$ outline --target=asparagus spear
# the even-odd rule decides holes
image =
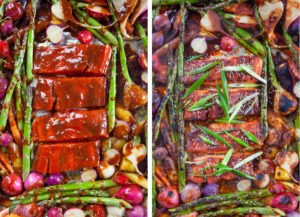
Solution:
[[[9,2],[9,0],[6,0],[2,1],[0,8],[0,23],[2,20],[4,15],[4,11],[5,7]]]
[[[300,63],[300,59],[297,51],[294,45],[294,43],[291,37],[288,33],[285,28],[285,26],[286,25],[282,24],[282,29],[283,35],[290,51],[292,54],[294,60],[297,64],[299,67]]]
[[[177,111],[178,113],[178,122],[179,120],[178,129],[179,138],[178,157],[178,168],[179,188],[179,192],[181,192],[186,184],[186,176],[184,154],[185,153],[184,148],[184,122],[183,107],[182,100],[180,100],[184,94],[185,90],[184,83],[184,42],[185,20],[185,16],[184,18],[185,13],[184,0],[180,0],[180,13],[181,11],[180,17],[181,21],[180,32],[180,41],[178,47],[178,57],[177,55],[178,62],[178,86],[179,94]]]
[[[14,68],[14,72],[12,77],[11,82],[7,90],[2,109],[0,119],[0,132],[2,132],[6,126],[7,122],[8,113],[9,105],[11,102],[13,93],[18,80],[20,80],[20,75],[21,69],[24,59],[26,47],[26,43],[28,34],[26,32],[23,38],[22,47],[19,52],[16,52],[15,59]]]
[[[94,36],[104,43],[109,45],[110,43],[107,39],[96,30],[92,28],[86,27],[87,30],[91,32]],[[82,16],[77,12],[74,13],[76,17],[79,21],[80,22],[86,25],[88,25],[88,23],[84,20],[83,16]]]
[[[157,6],[159,5],[163,6],[165,5],[180,4],[180,0],[153,0],[152,3],[153,6]],[[198,3],[202,2],[199,0],[184,0],[185,3],[189,3],[191,4]]]
[[[98,197],[91,197],[85,196],[87,197],[65,197],[52,200],[49,200],[43,201],[37,204],[38,206],[41,205],[45,205],[64,204],[68,203],[75,204],[101,204],[109,206],[115,206],[120,207],[122,206],[126,208],[131,209],[132,207],[129,203],[121,199],[114,198]]]
[[[33,55],[34,39],[34,35],[35,21],[37,4],[37,0],[31,0],[31,5],[32,9],[31,13],[30,27],[28,33],[27,53],[27,60],[26,67],[27,77],[28,81],[31,81],[33,78],[32,70],[33,66]]]
[[[270,196],[271,194],[268,190],[264,189],[260,189],[262,190],[257,190],[240,192],[223,194],[219,195],[215,195],[207,197],[197,199],[182,205],[183,206],[177,207],[179,208],[168,210],[171,211],[178,212],[186,209],[190,207],[193,207],[197,205],[203,204],[207,204],[215,202],[219,202],[227,200],[244,200],[248,199],[255,198]]]
[[[77,13],[84,18],[89,25],[97,27],[102,27],[102,24],[101,24],[96,20],[88,15],[88,13],[82,10],[77,7],[77,2],[74,0],[70,0],[70,2],[75,8]],[[107,40],[115,46],[118,46],[118,41],[116,37],[110,32],[107,30],[103,28],[101,29],[96,29],[99,33],[103,35]]]
[[[227,209],[223,209],[216,211],[201,214],[197,217],[210,217],[224,215],[234,215],[239,214],[237,215],[248,214],[255,214],[270,215],[274,215],[285,216],[285,213],[280,210],[276,208],[266,207],[237,207],[239,208]]]
[[[109,93],[108,113],[108,117],[109,121],[108,125],[108,131],[110,132],[114,129],[115,123],[115,107],[116,89],[116,64],[117,52],[117,48],[115,47],[113,47],[112,57],[111,66],[110,86]]]
[[[108,197],[110,196],[109,193],[105,192],[106,191],[92,190],[88,190],[84,191],[78,190],[74,190],[76,191],[71,191],[52,193],[40,194],[34,197],[30,196],[29,196],[24,199],[20,201],[20,204],[27,204],[40,201],[52,199],[57,199],[63,197],[72,196],[76,196],[80,195],[85,196],[104,197]],[[9,199],[13,200],[16,198],[11,198]]]
[[[31,88],[27,88],[27,92],[25,97],[26,101],[25,117],[24,120],[25,120],[24,125],[24,137],[23,142],[24,140],[23,149],[23,166],[22,175],[23,181],[25,181],[30,172],[31,166],[31,152],[33,145],[33,143],[30,143],[31,139],[31,128],[32,108],[32,99],[33,97]]]
[[[22,106],[21,85],[21,81],[18,81],[16,85],[16,111],[18,127],[20,131],[23,131],[24,124],[23,115]]]
[[[141,38],[141,40],[145,48],[146,52],[148,51],[148,40],[145,29],[144,29],[142,25],[138,22],[137,25],[137,30]]]
[[[193,209],[193,211],[204,211],[213,209],[224,206],[239,205],[251,207],[257,206],[255,207],[260,207],[264,206],[264,204],[258,200],[225,200],[225,201],[209,203],[210,204],[204,204],[196,205]],[[191,211],[191,210],[189,207],[188,209],[181,211],[178,213],[172,213],[172,216],[177,216],[178,214],[187,213]]]
[[[33,196],[41,194],[50,193],[61,191],[65,191],[84,190],[97,189],[111,187],[117,185],[111,180],[101,180],[99,181],[89,182],[73,183],[61,185],[56,185],[39,188],[34,189],[26,192],[16,197],[14,201],[12,202],[10,208],[9,207],[10,214],[22,200],[29,196]]]

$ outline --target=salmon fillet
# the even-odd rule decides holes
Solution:
[[[198,165],[194,164],[189,168],[189,172],[188,179],[189,180],[196,183],[202,183],[206,181],[209,183],[213,183],[217,182],[222,179],[228,180],[237,179],[241,177],[231,172],[227,172],[222,174],[219,176],[206,176],[208,177],[194,176],[195,175],[201,175],[205,174],[208,175],[216,171],[215,169],[208,169],[203,172],[204,171],[199,172],[199,170],[209,166],[213,166],[222,161],[224,157],[224,155],[209,155],[205,156],[202,156],[194,159],[193,161],[196,162],[204,162]],[[236,164],[250,155],[249,153],[238,153],[232,155],[228,163],[229,168],[230,167],[234,167]],[[250,161],[251,162],[247,163],[237,169],[243,172],[253,176],[254,172],[253,163]]]
[[[185,120],[192,121],[201,120],[205,120],[209,119],[212,120],[223,117],[224,115],[223,109],[219,105],[215,104],[208,108],[194,111],[189,111],[188,109],[202,98],[218,93],[216,89],[207,89],[205,90],[195,90],[187,99],[188,102],[190,99],[190,104],[186,107],[184,116]],[[233,106],[246,97],[258,92],[257,88],[234,88],[234,89],[228,89],[229,95],[230,106]],[[244,116],[249,116],[258,115],[260,111],[259,101],[256,102],[250,110],[246,113],[247,109],[251,106],[255,98],[250,100],[242,106],[237,115]],[[218,96],[214,97],[208,102],[215,102],[215,100]]]
[[[238,129],[233,131],[229,132],[230,134],[246,143],[254,149],[258,148],[263,145],[263,141],[262,141],[260,121],[257,119],[252,121],[244,123],[238,124],[215,123],[209,124],[207,128],[214,132],[218,132],[223,130],[234,129]],[[210,154],[217,153],[226,153],[230,148],[224,144],[213,137],[207,134],[203,133],[200,129],[197,128],[192,130],[186,134],[185,150],[188,152],[193,152]],[[235,151],[249,151],[249,149],[239,144],[233,140],[226,134],[223,133],[219,135],[231,144],[235,149]],[[241,128],[253,134],[258,140],[258,144],[251,141],[242,133]],[[203,141],[198,135],[202,135],[215,143],[217,145],[211,145]]]
[[[74,141],[90,139],[95,139],[104,138],[108,137],[107,126],[107,109],[100,109],[98,110],[93,110],[89,111],[85,110],[72,111],[62,112],[57,112],[53,114],[49,115],[41,116],[34,119],[32,126],[32,134],[31,132],[32,141],[39,142],[53,142]]]
[[[214,67],[202,85],[216,85],[216,81],[221,82],[221,65],[226,66],[235,66],[243,64],[245,65],[249,65],[253,67],[253,71],[261,77],[263,60],[261,58],[254,56],[238,56],[236,57],[228,58],[224,58],[223,61]],[[193,70],[202,67],[220,59],[194,59],[196,60],[189,61],[184,63],[184,73],[185,71],[184,80],[184,85],[191,85],[201,77],[202,77],[204,73],[201,73],[193,75],[188,74]],[[226,76],[228,83],[237,83],[241,82],[248,83],[255,83],[258,81],[253,77],[245,72],[226,72]],[[156,81],[163,84],[167,84],[167,73],[162,70],[158,70],[156,74]]]
[[[100,145],[100,141],[89,141],[91,142],[68,143],[45,144],[38,146],[36,154],[33,163],[32,170],[42,173],[57,173],[61,172],[79,170],[83,168],[90,167],[95,167],[99,165],[100,161],[100,156],[99,151]]]
[[[34,54],[34,59],[33,74],[46,74],[55,75],[59,74],[68,75],[76,75],[80,74],[85,75],[106,75],[107,70],[110,62],[112,49],[109,45],[104,45],[85,44],[81,45],[72,45],[52,47],[36,47]]]
[[[33,101],[33,109],[40,110],[46,110],[48,111],[53,109],[53,106],[57,110],[61,110],[75,108],[83,108],[103,106],[106,104],[106,77],[76,77],[74,78],[39,78],[35,89]]]

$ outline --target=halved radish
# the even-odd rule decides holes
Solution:
[[[64,217],[85,217],[85,214],[82,209],[78,208],[72,208],[68,209],[64,214]]]
[[[64,29],[61,27],[57,25],[49,25],[46,31],[47,37],[53,44],[57,44],[61,42],[63,39],[63,33]]]
[[[143,50],[141,53],[140,51],[139,58],[139,63],[143,70],[147,70],[148,68],[148,63],[146,54]]]
[[[105,8],[100,6],[92,5],[90,5],[90,4],[86,6],[86,9],[90,16],[95,17],[93,18],[99,19],[110,16],[111,15],[110,11],[109,11]]]

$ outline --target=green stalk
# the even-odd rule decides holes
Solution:
[[[180,18],[181,20],[180,25],[181,23],[180,30],[180,41],[178,47],[178,53],[177,57],[178,61],[178,90],[179,96],[178,100],[179,100],[177,109],[178,113],[178,122],[179,120],[178,129],[179,140],[178,147],[178,174],[179,188],[179,192],[182,192],[183,189],[186,184],[186,178],[185,157],[185,152],[184,148],[185,144],[184,131],[184,114],[182,100],[180,100],[184,94],[185,90],[184,81],[184,43],[185,21],[185,9],[184,0],[180,0]]]
[[[259,189],[261,190],[256,190],[240,192],[223,194],[200,198],[184,204],[179,207],[174,209],[170,209],[169,211],[174,212],[178,212],[187,209],[187,208],[197,206],[203,204],[207,204],[215,202],[219,202],[227,200],[245,200],[249,199],[256,198],[264,197],[272,195],[272,193],[265,189]]]
[[[157,194],[156,190],[155,179],[154,181],[155,173],[155,160],[153,157],[152,162],[152,217],[155,217],[156,207],[156,194]]]
[[[71,191],[52,193],[40,194],[34,197],[30,196],[29,196],[24,199],[20,201],[20,204],[27,204],[40,201],[52,199],[57,199],[62,197],[71,196],[76,196],[80,195],[85,196],[104,197],[109,197],[110,195],[110,194],[104,191],[94,190],[88,190],[84,191],[78,190],[74,190],[76,191]],[[11,198],[9,199],[13,200],[16,198]]]
[[[169,5],[176,4],[180,4],[181,0],[153,0],[152,3],[153,6],[160,6]],[[199,0],[184,0],[184,3],[189,3],[191,4],[198,3],[201,1]]]
[[[88,15],[88,13],[78,8],[77,7],[77,2],[74,0],[70,0],[70,2],[75,8],[77,13],[84,18],[89,25],[96,27],[104,27],[98,21]],[[115,46],[119,46],[117,38],[112,33],[107,30],[103,28],[101,29],[96,29],[99,33],[103,35],[107,40]]]
[[[133,83],[133,82],[130,77],[127,65],[127,62],[124,43],[120,29],[120,28],[121,27],[117,26],[116,30],[118,42],[119,44],[119,49],[120,61],[121,65],[122,73],[125,79],[127,80],[129,86],[130,85]],[[111,12],[113,17],[113,21],[117,23],[118,21],[116,16],[115,11],[113,4],[111,0],[108,1],[109,8]]]
[[[7,90],[2,109],[0,119],[0,132],[2,132],[5,128],[7,123],[8,113],[9,108],[12,98],[13,93],[17,83],[20,79],[20,76],[22,65],[24,61],[25,52],[26,48],[26,43],[28,34],[26,32],[23,38],[22,49],[21,48],[19,52],[16,52],[15,59],[14,68],[14,72],[12,77],[11,82]]]
[[[115,111],[116,85],[116,70],[117,48],[115,47],[113,47],[112,57],[111,66],[110,86],[109,93],[108,113],[108,120],[109,118],[108,128],[109,133],[110,131],[111,133],[114,128],[115,124]]]
[[[205,72],[206,71],[213,68],[221,62],[224,60],[218,60],[214,62],[213,62],[199,68],[194,69],[189,72],[188,71],[188,75],[193,75]]]
[[[286,25],[282,24],[282,29],[283,35],[285,39],[286,43],[287,44],[289,49],[292,54],[292,56],[294,60],[297,64],[299,67],[300,63],[300,59],[297,51],[294,45],[294,43],[291,37],[288,33],[285,28],[285,26]]]
[[[30,143],[31,139],[31,128],[32,108],[32,100],[33,96],[32,94],[32,90],[29,86],[29,88],[27,88],[27,92],[25,97],[26,99],[26,105],[24,121],[24,137],[23,142],[24,140],[23,149],[23,166],[22,175],[23,181],[25,181],[30,172],[31,166],[31,151],[33,147],[33,143]]]
[[[2,21],[4,14],[5,7],[9,2],[9,0],[3,0],[0,7],[0,23]]]
[[[18,127],[21,132],[23,132],[24,126],[23,114],[22,105],[22,98],[21,87],[21,83],[19,80],[16,85],[16,111]]]
[[[72,191],[79,190],[83,191],[86,190],[95,189],[106,188],[116,186],[116,182],[115,184],[112,180],[101,180],[99,181],[89,182],[73,183],[61,185],[56,185],[39,188],[36,188],[32,190],[25,192],[22,194],[16,197],[14,201],[12,202],[10,207],[9,209],[10,213],[13,211],[20,202],[21,201],[29,196],[33,196],[42,194],[59,192],[64,191]]]
[[[148,49],[148,40],[146,32],[142,25],[138,22],[137,25],[137,30],[140,36],[142,43],[143,44],[146,51],[147,53]]]
[[[91,32],[94,36],[104,43],[110,45],[110,42],[101,34],[96,30],[92,28],[88,27],[86,27],[87,30]],[[84,20],[83,16],[82,16],[77,12],[74,13],[76,17],[79,21],[80,22],[83,24],[88,25],[88,23]]]
[[[254,38],[253,37],[252,35],[245,30],[241,28],[237,27],[235,30],[235,31],[240,37],[245,38],[247,39],[247,43],[248,42],[262,55],[260,56],[265,56],[266,54],[265,50],[263,46],[259,41]]]
[[[198,215],[198,217],[209,217],[225,215],[234,215],[239,214],[237,215],[248,214],[255,214],[270,215],[274,215],[285,216],[285,213],[278,209],[269,207],[237,207],[239,208],[227,209],[222,209],[217,211],[209,212]]]
[[[27,59],[26,68],[27,76],[27,80],[30,81],[33,79],[32,68],[33,70],[33,55],[34,41],[34,37],[35,19],[36,15],[37,1],[35,0],[31,0],[32,8],[32,16],[30,22],[30,27],[28,33],[27,53]]]
[[[260,56],[260,53],[256,50],[254,46],[252,45],[246,40],[239,39],[238,41],[237,39],[238,43],[239,43],[252,53],[257,56]],[[240,36],[236,33],[232,33],[232,36],[236,38],[240,38]]]
[[[52,206],[56,204],[100,204],[108,206],[123,207],[127,208],[128,209],[132,209],[132,206],[127,202],[121,199],[114,198],[100,197],[84,196],[86,197],[65,197],[57,199],[52,200],[48,200],[40,202],[36,205],[45,205]]]
[[[252,207],[260,207],[264,206],[264,204],[258,200],[225,200],[227,201],[215,202],[207,204],[203,204],[197,205],[193,208],[193,211],[205,211],[209,210],[214,209],[225,206],[238,205]],[[181,213],[185,213],[188,211],[192,211],[189,209],[187,209],[180,212]],[[178,216],[176,215],[180,213],[173,213],[172,216]]]

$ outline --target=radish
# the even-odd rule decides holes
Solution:
[[[57,44],[61,42],[63,39],[63,33],[64,29],[57,25],[49,25],[46,31],[47,37],[53,44]]]
[[[97,173],[95,169],[91,168],[92,169],[83,169],[83,171],[81,173],[81,180],[82,182],[95,181],[97,177]]]
[[[143,50],[141,53],[140,51],[139,58],[139,63],[140,65],[143,70],[147,70],[148,68],[148,63],[146,54]]]
[[[90,44],[92,42],[93,38],[93,36],[91,32],[87,30],[84,30],[80,32],[78,36],[78,40],[83,44]]]
[[[85,214],[82,209],[78,208],[72,208],[68,209],[64,214],[64,217],[85,217]]]
[[[110,11],[109,11],[105,8],[100,6],[92,5],[88,5],[87,4],[86,9],[90,16],[95,17],[93,18],[99,19],[107,17],[111,15]]]

